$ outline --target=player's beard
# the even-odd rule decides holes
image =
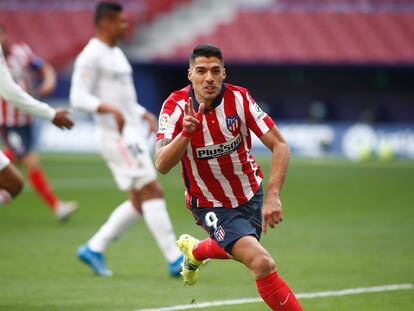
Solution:
[[[203,96],[203,100],[207,102],[212,101],[220,94],[220,88],[215,85],[210,85],[214,87],[214,89],[212,89],[212,92],[210,92],[205,88],[207,87],[203,87],[203,93],[202,91]]]

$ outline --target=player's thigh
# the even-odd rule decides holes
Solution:
[[[33,150],[33,143],[34,145],[33,136],[33,129],[30,124],[25,126],[15,127],[6,127],[3,134],[6,144],[13,152],[17,159],[21,160],[28,154]]]
[[[0,152],[0,171],[1,171],[6,168],[6,167],[10,165],[11,162],[9,158],[1,151]]]
[[[162,189],[160,184],[156,178],[156,173],[152,174],[134,178],[131,179],[130,184],[128,188],[129,198],[135,208],[141,212],[142,211],[141,204],[145,201],[163,198],[163,194]],[[128,180],[124,178],[125,182]]]
[[[138,140],[132,141],[128,141],[121,139],[108,139],[100,141],[99,147],[101,154],[110,167],[114,168],[121,172],[123,171],[126,175],[133,177],[138,177],[148,175],[156,175],[154,167],[149,152],[146,147],[144,142]]]
[[[124,140],[116,139],[102,139],[99,145],[100,152],[109,167],[120,190],[124,191],[132,189],[141,189],[146,184],[156,179],[155,169],[154,169],[150,159],[143,159],[143,155],[149,158],[149,155],[141,154],[136,147],[138,145],[133,145],[127,144]]]
[[[144,185],[141,190],[138,190],[143,201],[159,198],[163,198],[163,190],[161,185],[159,181],[158,180],[154,180]]]
[[[0,166],[3,166],[0,172],[0,188],[5,190],[9,192],[12,197],[14,197],[22,190],[23,186],[23,178],[19,171],[15,167],[14,165],[9,162],[5,167],[4,165],[5,161],[4,159],[5,155],[0,152]]]
[[[156,198],[160,198],[163,197],[163,192],[162,187],[157,178],[157,174],[149,151],[147,147],[143,142],[139,142],[139,146],[143,146],[140,152],[133,154],[135,160],[136,166],[136,174],[133,181],[132,189],[139,192],[142,199],[144,201]]]
[[[248,219],[250,223],[255,229],[256,235],[259,241],[261,237],[262,231],[262,212],[263,194],[262,185],[260,187],[253,197],[249,201],[238,208],[244,216]]]
[[[107,163],[111,168],[111,166],[116,167],[121,170],[122,169],[128,170],[134,168],[134,158],[129,151],[127,146],[122,139],[115,139],[109,138],[107,139],[103,139],[100,141],[99,148],[101,154],[103,158]]]
[[[240,209],[236,208],[212,207],[214,208],[193,208],[192,211],[198,225],[202,226],[209,234],[211,238],[215,240],[225,251],[232,255],[232,247],[237,240],[245,236],[254,236],[258,239],[259,238],[256,234],[256,230],[244,213]]]

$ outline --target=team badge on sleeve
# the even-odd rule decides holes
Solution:
[[[169,118],[170,118],[168,114],[165,113],[161,115],[159,119],[159,132],[164,133],[165,133],[166,130],[169,122]]]
[[[226,125],[228,129],[232,132],[235,132],[240,126],[240,120],[238,115],[234,115],[232,116],[226,117]]]
[[[225,236],[225,232],[222,226],[220,226],[214,231],[214,235],[217,241],[223,241]]]

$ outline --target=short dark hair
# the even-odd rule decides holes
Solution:
[[[224,63],[223,55],[222,54],[221,50],[217,47],[211,44],[200,44],[195,47],[192,51],[189,57],[189,61],[191,65],[197,57],[207,57],[207,58],[211,57],[215,57],[219,59],[220,61]]]
[[[122,11],[123,9],[122,5],[116,2],[104,1],[97,3],[97,5],[95,11],[94,22],[96,26],[98,25],[101,20],[107,17],[111,17],[116,14]]]

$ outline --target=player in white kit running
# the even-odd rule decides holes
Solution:
[[[8,69],[3,53],[2,48],[0,44],[0,96],[6,99],[9,103],[31,115],[44,118],[53,122],[57,127],[70,129],[73,125],[72,120],[67,116],[68,112],[64,110],[56,110],[46,104],[35,99],[28,94],[19,86],[14,82]],[[23,178],[19,172],[5,155],[0,150],[0,207],[6,204],[19,194],[23,186]],[[57,217],[63,220],[71,214],[74,210],[62,209],[55,212]]]
[[[71,106],[93,114],[98,132],[100,152],[111,171],[120,190],[129,192],[129,199],[116,208],[106,222],[90,240],[78,250],[78,258],[90,266],[98,276],[111,276],[112,272],[106,267],[103,254],[109,244],[120,236],[142,216],[159,246],[168,264],[169,271],[172,276],[178,276],[181,269],[182,256],[175,243],[176,237],[167,211],[162,189],[157,177],[148,149],[147,138],[143,133],[143,121],[149,122],[150,131],[156,131],[157,123],[156,117],[138,103],[132,77],[132,69],[125,56],[116,44],[123,36],[127,29],[127,20],[120,4],[108,2],[102,2],[97,5],[95,15],[96,37],[91,39],[75,61],[70,96]]]

